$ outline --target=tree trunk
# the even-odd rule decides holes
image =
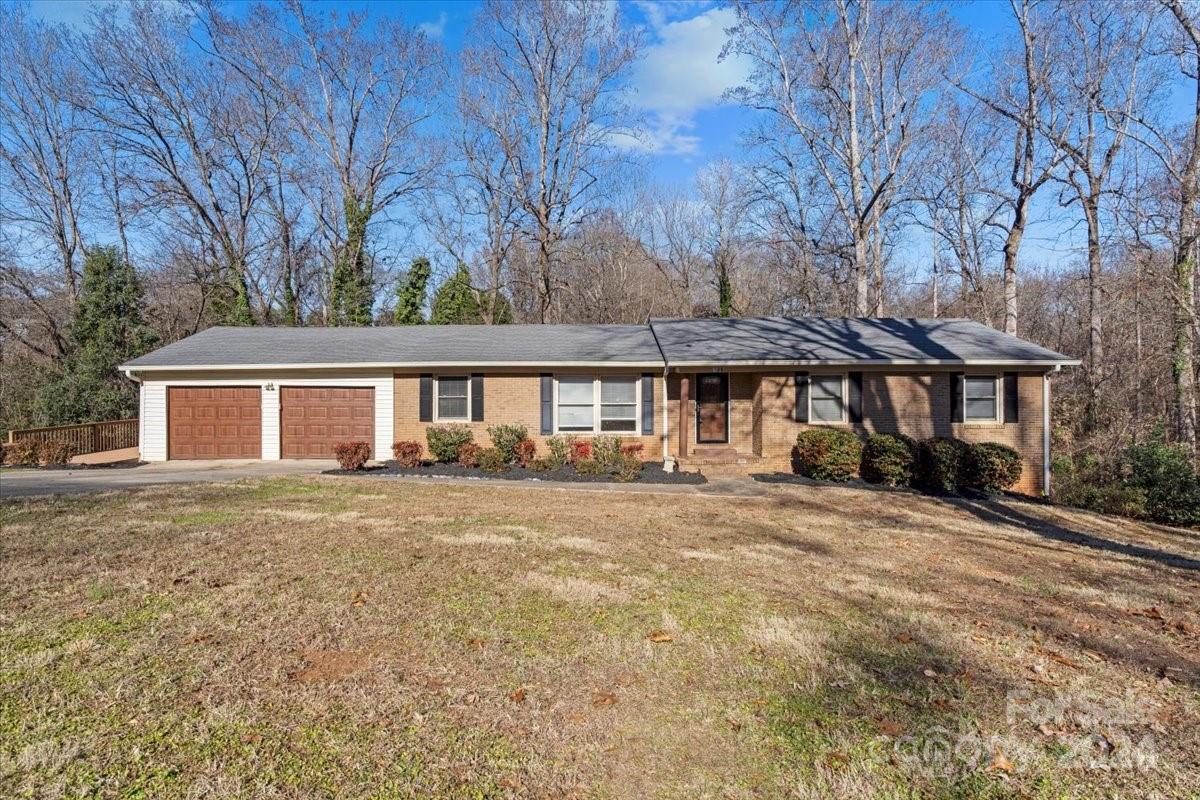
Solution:
[[[1087,226],[1088,282],[1088,339],[1089,343],[1088,364],[1088,405],[1087,418],[1089,426],[1094,426],[1097,420],[1099,404],[1099,387],[1101,382],[1104,360],[1102,336],[1102,315],[1103,295],[1101,285],[1102,274],[1098,191],[1094,191],[1082,201]]]
[[[1027,208],[1028,196],[1021,192],[1014,205],[1014,216],[1012,225],[1009,229],[1003,249],[1004,257],[1003,273],[1005,316],[1004,331],[1009,334],[1018,335],[1018,293],[1017,278],[1019,249],[1027,222]]]
[[[1194,458],[1197,454],[1197,406],[1195,328],[1196,320],[1196,283],[1197,263],[1200,259],[1200,240],[1198,234],[1197,207],[1200,203],[1200,56],[1196,64],[1197,73],[1195,105],[1190,143],[1191,151],[1181,177],[1178,234],[1173,261],[1173,275],[1177,297],[1173,322],[1174,334],[1172,345],[1172,376],[1177,419],[1177,434],[1179,441],[1191,448]],[[1195,28],[1191,27],[1188,32],[1195,39]]]

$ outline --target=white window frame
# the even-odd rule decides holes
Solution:
[[[963,377],[963,391],[960,400],[963,424],[969,424],[984,425],[1001,423],[1003,412],[1003,391],[999,375],[988,373],[965,373]],[[967,401],[968,397],[967,384],[972,379],[991,379],[993,387],[994,407],[995,411],[993,416],[988,418],[972,418],[967,415]]]
[[[553,430],[555,435],[596,436],[600,435],[622,437],[642,436],[642,383],[641,376],[637,374],[573,375],[572,374],[554,375],[553,388]],[[583,430],[559,430],[559,384],[560,378],[590,378],[592,382],[593,427],[591,431]],[[634,417],[634,429],[630,431],[601,431],[601,382],[605,379],[632,380],[635,386]]]
[[[848,423],[848,373],[810,373],[809,377],[808,398],[808,425],[835,425]],[[837,420],[816,420],[813,411],[813,380],[819,378],[828,378],[831,377],[841,377],[841,418]]]
[[[432,401],[434,422],[458,422],[465,423],[471,421],[471,412],[473,399],[472,394],[472,381],[470,375],[447,374],[443,375],[434,375],[433,380],[433,394]],[[466,415],[462,417],[445,417],[440,414],[439,394],[440,390],[440,382],[443,378],[448,379],[464,379],[466,383]]]

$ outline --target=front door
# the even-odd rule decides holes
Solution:
[[[728,375],[715,373],[698,375],[696,400],[697,416],[697,443],[726,443],[728,439]]]

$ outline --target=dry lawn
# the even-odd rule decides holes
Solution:
[[[579,492],[521,487],[463,487],[330,478],[166,488],[0,505],[0,797],[851,797],[1195,797],[1200,788],[1200,543],[1194,534],[1016,502],[948,502],[898,493],[777,486],[760,498]]]

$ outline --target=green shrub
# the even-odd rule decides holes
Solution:
[[[565,465],[570,459],[572,448],[572,443],[576,437],[561,435],[555,435],[547,439],[546,443],[550,453],[549,459],[554,463],[556,468]]]
[[[454,462],[457,458],[459,449],[462,445],[473,441],[473,433],[468,426],[460,424],[430,425],[426,431],[426,435],[429,452],[438,462]]]
[[[1091,510],[1101,513],[1136,518],[1144,518],[1148,517],[1146,505],[1147,501],[1145,492],[1140,488],[1129,486],[1121,482],[1095,483],[1067,479],[1058,481],[1054,485],[1054,501],[1063,504]]]
[[[528,462],[527,467],[530,471],[541,472],[549,471],[562,465],[556,465],[551,458],[536,458]]]
[[[515,424],[501,424],[487,427],[487,430],[493,447],[499,451],[506,463],[512,463],[517,460],[515,449],[520,442],[528,440],[528,433],[525,425]]]
[[[614,472],[620,469],[622,460],[621,442],[618,436],[596,436],[591,440],[592,448],[591,456],[605,472]]]
[[[583,475],[600,475],[607,474],[607,470],[594,458],[581,458],[574,461],[574,467],[577,473]]]
[[[497,448],[482,448],[478,453],[478,462],[479,466],[483,471],[493,473],[505,472],[509,470],[510,466],[503,453]]]
[[[925,490],[940,493],[951,493],[956,491],[962,483],[962,471],[966,453],[967,445],[959,440],[941,437],[932,437],[919,442],[917,450],[917,482]]]
[[[1013,486],[1021,477],[1022,467],[1019,453],[1009,446],[994,442],[984,442],[969,445],[966,450],[962,473],[966,486],[988,492],[998,493]]]
[[[1200,481],[1187,448],[1181,445],[1166,444],[1160,441],[1130,447],[1125,452],[1123,462],[1127,485],[1145,493],[1145,514],[1156,522],[1181,526],[1200,526]]]
[[[799,468],[804,475],[818,480],[845,481],[857,475],[862,453],[862,442],[853,432],[834,428],[816,427],[804,431],[797,436],[796,456]]]
[[[916,443],[907,436],[889,434],[874,434],[867,438],[863,447],[861,467],[862,477],[869,482],[895,486],[910,486],[913,480],[916,458]]]
[[[464,468],[474,468],[478,466],[479,462],[479,454],[482,449],[477,443],[471,442],[463,443],[458,449],[457,454],[457,463]]]
[[[351,441],[336,444],[334,448],[335,455],[342,469],[348,471],[354,471],[361,470],[370,456],[370,443],[363,441]]]
[[[392,448],[394,460],[402,467],[409,468],[417,467],[421,465],[422,450],[423,450],[421,443],[416,441],[399,441],[394,443]]]
[[[17,466],[36,466],[39,462],[39,449],[37,440],[23,439],[4,445],[3,450],[5,464]]]

